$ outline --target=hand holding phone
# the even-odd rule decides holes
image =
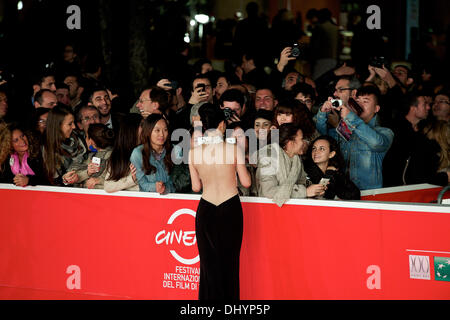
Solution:
[[[328,178],[322,178],[319,183],[321,185],[325,187],[329,184],[330,179]]]

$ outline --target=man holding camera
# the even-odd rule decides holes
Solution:
[[[377,87],[371,85],[361,87],[358,91],[356,97],[356,102],[360,108],[351,107],[350,97],[346,105],[343,103],[339,106],[333,106],[331,98],[323,104],[318,113],[316,126],[318,131],[322,134],[329,134],[338,141],[344,158],[348,164],[347,170],[349,170],[350,179],[355,183],[360,190],[374,189],[383,187],[382,174],[382,165],[384,156],[390,147],[393,140],[394,134],[390,129],[378,126],[377,121],[377,114],[380,109],[378,101],[379,97],[379,91]],[[340,121],[336,129],[328,131],[327,122],[327,117],[333,108],[340,114]]]
[[[361,85],[358,79],[354,76],[345,75],[340,77],[336,83],[335,88],[333,95],[334,98],[329,97],[327,102],[336,100],[337,106],[343,105],[348,106],[348,102],[350,98],[355,99],[357,92]],[[333,130],[337,127],[340,120],[340,116],[338,110],[335,108],[331,108],[328,113],[327,118],[327,122],[329,129],[335,131]]]
[[[214,91],[212,87],[210,79],[204,75],[200,75],[193,79],[191,97],[189,100],[189,104],[193,105],[202,102],[206,102],[213,103],[213,99]]]

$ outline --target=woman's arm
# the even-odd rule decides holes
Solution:
[[[189,169],[192,187],[192,190],[197,193],[198,192],[200,192],[202,188],[202,183],[200,178],[198,172],[195,167],[194,164],[193,150],[191,149],[189,152]]]
[[[110,172],[108,170],[107,172],[104,183],[104,190],[109,193],[115,192],[128,189],[134,187],[132,186],[137,186],[137,182],[134,181],[132,175],[130,174],[122,178],[117,181],[109,180],[110,176]]]
[[[247,169],[245,162],[245,153],[237,146],[235,146],[236,156],[236,170],[238,174],[239,180],[244,188],[250,188],[251,184],[252,183],[250,174]]]

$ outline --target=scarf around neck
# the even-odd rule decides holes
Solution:
[[[273,201],[280,207],[291,198],[292,191],[301,173],[302,167],[302,163],[299,156],[289,157],[285,151],[276,143],[273,143],[259,150],[260,163],[267,167],[263,168],[262,174],[276,175],[278,183],[278,189],[272,197]]]
[[[26,152],[23,157],[22,161],[20,164],[19,155],[16,153],[12,154],[10,160],[10,164],[12,173],[15,175],[19,174],[26,175],[35,175],[34,171],[31,169],[27,162],[28,156],[28,152]]]

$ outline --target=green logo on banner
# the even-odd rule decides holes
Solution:
[[[434,258],[435,280],[440,281],[446,281],[450,282],[450,258],[446,257],[447,258],[441,257],[434,257]]]

